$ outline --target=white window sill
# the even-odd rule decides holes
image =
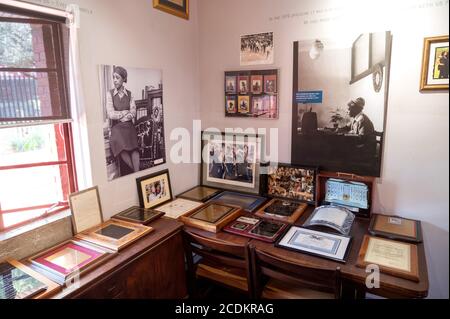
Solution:
[[[50,224],[68,217],[72,215],[70,209],[68,209],[43,219],[38,220],[24,226],[10,230],[0,232],[0,242],[8,240],[21,235],[25,233],[30,232],[36,229]]]

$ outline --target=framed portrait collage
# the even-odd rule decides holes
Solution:
[[[270,70],[248,71],[235,71],[225,72],[225,115],[228,117],[248,117],[264,119],[278,119],[279,115],[278,96],[278,69]]]

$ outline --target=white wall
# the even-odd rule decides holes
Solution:
[[[173,193],[177,194],[193,186],[198,182],[199,170],[198,165],[175,165],[170,162],[169,151],[174,142],[170,142],[170,132],[178,127],[192,128],[192,119],[199,119],[198,96],[198,79],[197,0],[190,1],[190,20],[182,19],[153,8],[152,0],[130,0],[126,1],[114,0],[77,0],[57,1],[31,0],[35,3],[51,5],[61,8],[64,2],[77,4],[81,9],[81,17],[79,33],[81,70],[88,125],[89,145],[91,161],[93,184],[99,186],[103,210],[105,219],[133,205],[138,204],[138,196],[136,188],[136,178],[167,168],[170,170]],[[108,182],[106,170],[102,123],[103,121],[98,68],[100,64],[113,65],[120,65],[131,68],[159,69],[163,73],[166,150],[168,164],[144,171]],[[136,91],[139,97],[141,93]]]
[[[279,129],[279,161],[290,162],[291,154],[291,123],[293,62],[293,41],[332,37],[345,37],[359,29],[359,33],[391,30],[393,35],[393,45],[389,100],[382,177],[378,182],[375,193],[374,212],[394,214],[422,220],[430,283],[430,298],[448,298],[449,294],[449,244],[449,190],[448,186],[449,164],[448,134],[449,130],[449,110],[448,93],[419,93],[423,41],[424,37],[449,34],[448,1],[418,0],[391,1],[353,0],[343,1],[333,0],[199,0],[200,62],[200,106],[204,128],[211,126],[223,129],[227,127],[273,127]],[[239,66],[240,35],[263,32],[275,31],[275,64],[266,68],[280,68],[280,119],[276,121],[228,118],[224,117],[223,71],[253,68]]]

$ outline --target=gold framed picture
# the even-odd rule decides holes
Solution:
[[[382,238],[373,237],[365,235],[358,257],[357,264],[358,267],[364,268],[371,264],[375,264],[380,267],[380,271],[398,277],[414,281],[419,283],[418,249],[416,245]]]
[[[449,44],[449,36],[447,35],[443,36],[425,38],[424,42],[423,57],[420,91],[441,90],[449,90],[449,66],[448,62]]]
[[[153,0],[153,7],[160,10],[171,14],[185,19],[189,21],[189,0]]]
[[[92,228],[76,235],[76,238],[81,240],[101,246],[115,251],[119,251],[152,231],[152,227],[112,219],[100,225]]]
[[[216,233],[220,231],[223,227],[233,220],[234,220],[242,214],[242,210],[238,207],[215,203],[210,203],[205,205],[198,210],[192,212],[184,215],[180,217],[181,221],[185,224],[189,226],[201,229],[207,231]]]

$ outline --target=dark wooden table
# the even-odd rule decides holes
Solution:
[[[243,243],[250,242],[256,247],[261,250],[283,259],[306,265],[332,269],[340,266],[343,279],[344,297],[349,298],[362,298],[367,293],[388,298],[423,298],[427,297],[429,288],[427,266],[423,244],[418,245],[419,268],[420,282],[415,282],[385,274],[380,274],[380,288],[367,289],[366,284],[366,279],[368,275],[363,268],[356,267],[356,263],[364,235],[368,233],[368,229],[370,220],[361,218],[356,218],[350,234],[353,238],[349,253],[345,264],[322,258],[276,247],[272,244],[228,233],[222,231],[216,234],[184,226],[191,231],[206,237],[213,238],[232,243]],[[309,207],[305,212],[294,225],[302,226],[315,208]]]
[[[183,224],[172,219],[163,217],[149,224],[154,230],[134,243],[115,254],[101,265],[81,276],[80,280],[74,285],[67,287],[51,298],[114,299],[121,298],[144,299],[179,299],[186,298],[187,294],[185,267],[182,232]]]

